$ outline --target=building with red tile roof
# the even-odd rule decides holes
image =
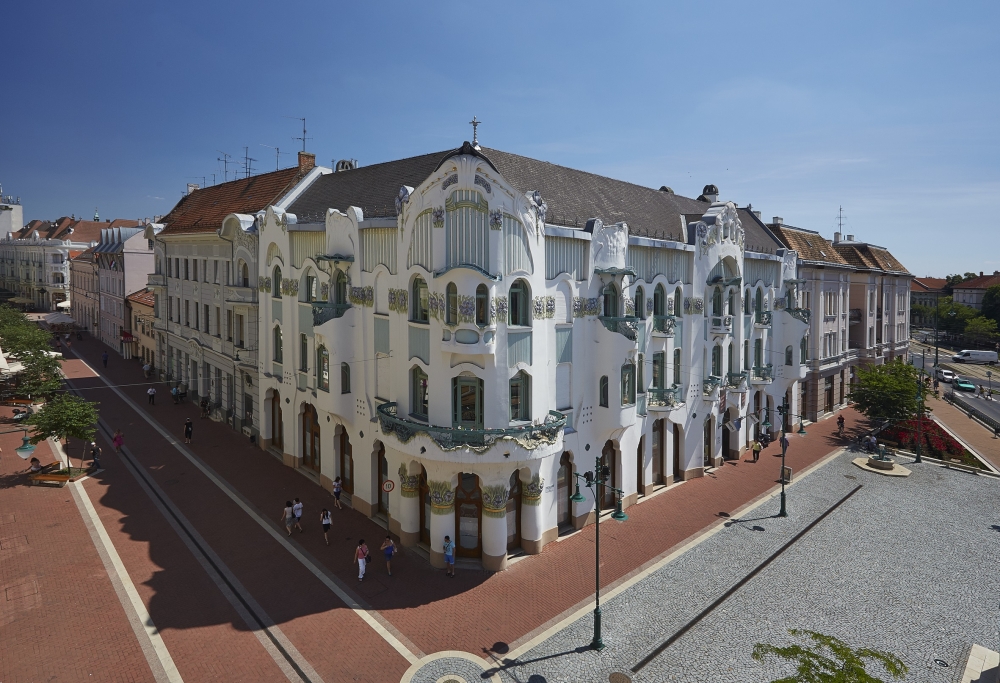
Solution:
[[[154,328],[156,296],[146,287],[126,297],[126,330],[122,337],[124,346],[127,350],[128,356],[138,358],[143,364],[148,363],[156,370],[156,340]]]
[[[964,282],[953,285],[953,300],[957,303],[972,307],[977,310],[981,310],[983,297],[987,289],[993,286],[1000,285],[1000,271],[994,271],[993,275],[987,275],[981,272],[979,277],[973,278]]]

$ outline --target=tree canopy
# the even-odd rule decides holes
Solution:
[[[982,302],[981,313],[984,318],[990,319],[999,324],[1000,324],[1000,285],[993,285],[986,289]]]
[[[782,647],[759,643],[753,648],[752,657],[755,661],[762,661],[769,655],[797,663],[796,671],[794,675],[775,680],[773,683],[883,683],[883,679],[875,677],[867,672],[868,661],[880,664],[890,676],[899,680],[907,673],[908,667],[897,657],[888,652],[867,648],[853,649],[846,643],[835,637],[808,630],[790,629],[792,636],[807,638],[812,641],[811,646],[793,645]]]
[[[61,393],[56,395],[37,412],[27,417],[24,423],[34,427],[30,442],[36,444],[50,437],[64,440],[71,437],[86,441],[92,440],[95,434],[98,417],[97,404],[71,394]]]
[[[24,365],[23,370],[12,378],[12,388],[17,395],[32,398],[45,397],[59,390],[62,384],[61,366],[58,360],[50,355],[51,349],[50,345],[51,333],[41,329],[21,312],[5,305],[0,305],[0,347],[12,357]]]
[[[917,397],[918,389],[918,374],[915,368],[899,359],[867,368],[858,366],[858,381],[851,393],[856,408],[870,419],[878,421],[907,419],[916,414],[919,406]]]

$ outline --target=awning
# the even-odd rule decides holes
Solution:
[[[75,320],[70,316],[64,313],[58,312],[54,313],[50,313],[44,317],[45,322],[51,325],[56,324],[74,324]]]
[[[33,300],[28,298],[22,297],[13,297],[7,301],[10,303],[21,304],[29,304],[33,303]]]
[[[57,308],[63,309],[67,309],[71,308],[71,302],[69,301],[62,301],[57,304]]]

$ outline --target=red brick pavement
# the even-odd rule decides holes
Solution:
[[[111,428],[122,428],[126,436],[125,446],[325,681],[397,681],[409,664],[216,486],[109,389],[78,360],[66,360],[63,370],[88,399],[100,402],[101,415]],[[109,476],[94,503],[106,509],[100,515],[120,531],[114,541],[122,556],[148,556],[154,569],[139,572],[145,589],[140,592],[172,655],[197,670],[191,680],[228,680],[244,666],[243,680],[276,680],[274,673],[264,674],[261,656],[251,657],[253,647],[231,649],[226,638],[236,642],[241,634],[263,654],[263,650],[216,589],[214,597],[205,572],[190,566],[190,574],[177,570],[178,556],[192,557],[149,504],[147,511],[136,499],[145,496],[110,447],[105,447],[103,462],[106,472],[121,472],[117,478]],[[259,514],[277,523],[285,498],[303,493],[276,489],[267,466],[302,489],[312,486],[299,475],[291,472],[222,425],[199,419],[197,406],[192,403],[174,406],[163,385],[151,413],[179,437],[185,416],[195,420],[195,452],[213,467],[218,461],[228,466],[223,476],[241,490],[255,483]],[[139,366],[114,357],[106,371],[101,366],[99,341],[75,342],[73,350],[90,355],[91,365],[116,383],[142,381]],[[146,408],[146,385],[125,388],[135,402]],[[264,468],[245,471],[250,460],[266,464]],[[350,550],[343,548],[341,564],[348,565]],[[350,567],[340,577],[352,580]],[[119,547],[130,540],[135,550]],[[198,578],[205,590],[191,580]]]
[[[589,597],[593,586],[593,526],[559,543],[550,544],[540,556],[529,557],[500,574],[464,570],[451,582],[410,551],[394,559],[394,577],[387,577],[380,561],[375,562],[365,583],[358,586],[350,557],[358,537],[377,540],[385,530],[374,522],[348,510],[338,514],[330,548],[324,545],[315,517],[332,500],[326,492],[222,424],[198,419],[195,404],[171,405],[164,385],[159,385],[160,404],[148,409],[151,415],[179,435],[184,416],[195,418],[194,452],[277,526],[283,501],[298,495],[306,505],[306,531],[292,540],[328,568],[426,653],[452,648],[477,653],[496,642],[511,643]],[[186,461],[138,421],[125,432],[143,462],[221,555],[320,672],[339,670],[357,660],[359,675],[379,675],[374,680],[398,680],[399,656],[381,647],[372,652],[372,632],[304,571]],[[695,479],[629,509],[629,522],[603,526],[602,582],[609,585],[719,520],[718,512],[730,512],[774,488],[779,468],[779,449],[773,444],[758,462],[729,463],[705,478]],[[808,436],[792,435],[787,463],[798,472],[844,443],[834,435],[835,421],[829,420],[810,427]],[[143,383],[137,363],[114,359],[104,375],[119,385]],[[106,389],[89,394],[102,402],[102,415],[125,415],[129,410]],[[97,341],[74,345],[98,368],[100,351]],[[132,400],[146,410],[145,385],[122,387]],[[335,629],[318,635],[317,614],[334,613]],[[844,412],[850,430],[859,417],[851,410]],[[188,629],[201,623],[178,622],[171,626]],[[158,539],[150,539],[150,553],[157,554]],[[166,581],[156,588],[170,594]],[[794,496],[790,497],[790,513],[795,514]],[[158,594],[150,602],[157,608]]]
[[[68,488],[53,488],[27,485],[26,463],[13,452],[21,443],[21,433],[0,434],[0,490],[0,673],[0,681],[11,683],[34,681],[153,681],[153,675]],[[45,465],[55,460],[46,442],[40,443],[33,454]],[[0,431],[12,430],[11,408],[0,408]]]

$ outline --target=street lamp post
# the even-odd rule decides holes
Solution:
[[[991,382],[992,372],[987,369],[986,374],[988,381],[988,387],[987,400],[992,400],[992,386]]]
[[[584,480],[585,484],[594,494],[596,512],[595,525],[595,580],[596,584],[595,593],[594,632],[591,648],[599,651],[604,648],[601,625],[600,590],[600,529],[601,499],[605,489],[609,488],[617,494],[616,508],[611,517],[618,521],[627,521],[627,516],[622,509],[623,490],[610,486],[606,483],[610,477],[610,470],[608,466],[601,464],[601,456],[595,456],[595,468],[593,472],[589,471],[583,474],[573,473],[576,480],[576,490],[570,501],[578,503],[585,503],[585,498],[580,491],[580,479]]]
[[[915,450],[915,463],[921,463],[922,421],[924,412],[923,377],[923,368],[921,368],[918,378],[917,397],[919,404],[917,420],[918,420],[918,439]]]
[[[939,293],[935,293],[935,313],[934,317],[935,327],[935,351],[934,366],[937,367],[939,363],[939,326],[938,322],[939,316]]]
[[[787,446],[786,427],[786,417],[790,417],[789,412],[789,408],[786,396],[784,396],[782,405],[778,407],[778,411],[782,416],[781,424],[782,428],[781,437],[781,446],[782,456],[780,477],[781,481],[780,508],[778,515],[780,517],[787,517],[785,486],[786,479],[785,474],[785,462]]]

